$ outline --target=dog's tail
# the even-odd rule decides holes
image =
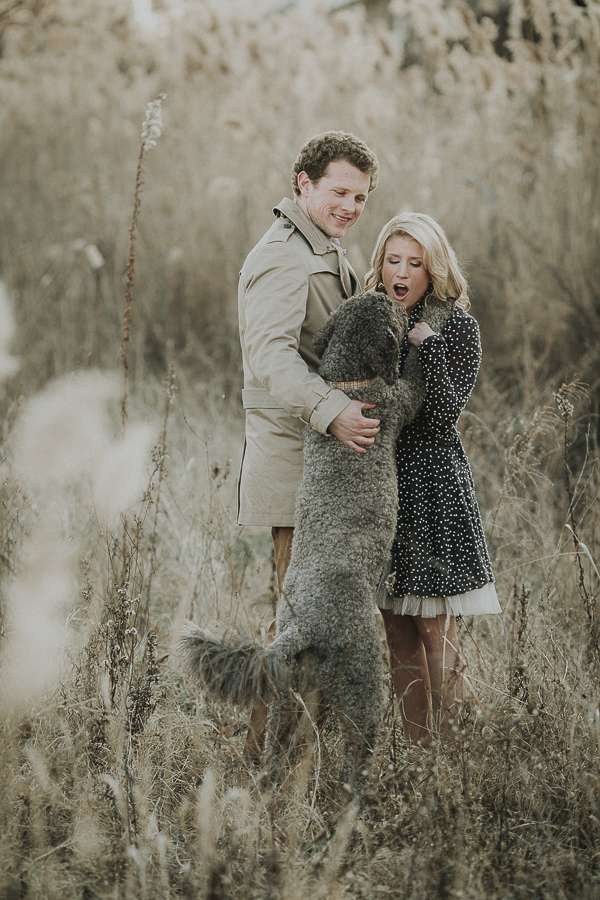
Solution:
[[[250,706],[262,702],[271,702],[274,696],[282,696],[289,690],[292,672],[279,650],[272,645],[264,647],[243,640],[224,642],[190,622],[186,622],[179,643],[179,650],[185,672],[212,696],[243,706]]]

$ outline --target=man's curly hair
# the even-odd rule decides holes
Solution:
[[[316,183],[325,175],[328,165],[332,162],[339,160],[344,160],[370,176],[370,191],[374,190],[377,185],[379,173],[379,164],[376,156],[365,143],[351,133],[336,131],[328,131],[313,137],[302,147],[292,169],[292,186],[295,194],[299,196],[298,177],[300,172],[305,171],[312,183]]]

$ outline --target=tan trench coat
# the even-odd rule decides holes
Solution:
[[[312,347],[313,336],[347,295],[357,292],[357,277],[333,242],[307,218],[295,202],[286,198],[274,210],[276,221],[247,257],[240,274],[238,299],[240,335],[244,374],[243,404],[246,412],[245,444],[239,486],[238,523],[262,526],[293,526],[295,496],[302,473],[303,432],[307,424],[325,434],[329,424],[351,402],[345,393],[331,388],[316,374],[320,362]]]

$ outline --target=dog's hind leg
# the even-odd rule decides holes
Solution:
[[[376,744],[382,716],[382,665],[378,646],[370,654],[364,645],[359,653],[346,651],[338,669],[339,677],[331,678],[331,667],[329,667],[326,689],[332,710],[339,718],[346,732],[346,739],[339,781],[351,796],[361,796],[366,785],[373,753]]]
[[[305,656],[302,665],[303,683],[300,687],[300,692],[292,692],[285,698],[279,698],[272,704],[268,720],[263,772],[259,782],[262,790],[270,789],[281,783],[288,772],[312,752],[315,741],[315,734],[323,715],[323,693],[320,687],[307,688],[307,680],[310,675],[310,664]]]
[[[280,785],[291,766],[294,758],[299,724],[302,718],[303,709],[301,704],[294,694],[285,699],[278,698],[270,707],[267,723],[266,742],[262,770],[259,780],[260,789],[264,791],[274,789]]]

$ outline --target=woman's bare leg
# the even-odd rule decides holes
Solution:
[[[415,624],[414,617],[394,614],[387,610],[381,610],[385,626],[387,642],[390,649],[392,680],[399,704],[405,736],[408,743],[424,745],[430,742],[432,722],[431,709],[431,687],[428,669],[428,664],[423,640]]]
[[[434,728],[441,733],[450,733],[453,723],[460,719],[461,711],[467,696],[472,693],[472,689],[466,677],[466,665],[460,653],[455,617],[443,614],[430,618],[415,616],[414,623],[423,642],[430,681]]]

